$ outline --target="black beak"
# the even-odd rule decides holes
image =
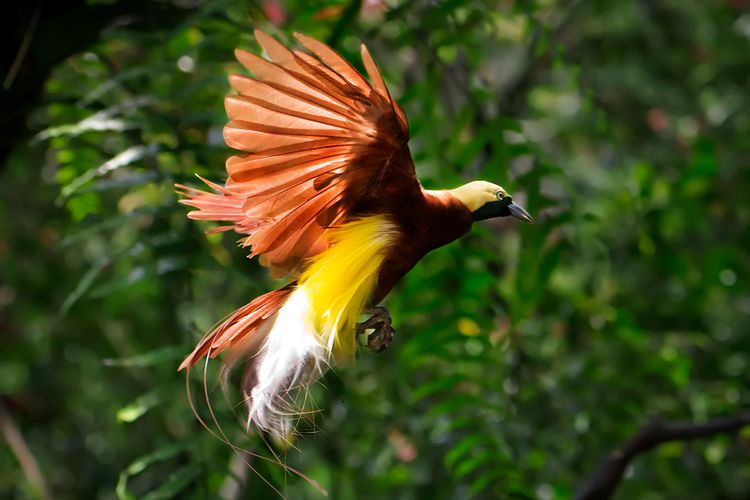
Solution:
[[[506,196],[500,200],[487,203],[472,213],[472,220],[478,221],[496,217],[503,217],[512,216],[530,223],[534,222],[533,218],[529,215],[527,211],[513,202],[511,196]]]
[[[510,215],[521,220],[525,221],[529,223],[534,223],[534,219],[531,216],[525,209],[520,206],[516,204],[511,202],[507,207],[510,212]]]

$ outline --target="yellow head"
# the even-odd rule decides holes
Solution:
[[[467,207],[472,214],[472,218],[476,221],[496,217],[512,216],[531,223],[533,219],[523,208],[513,202],[511,197],[503,187],[486,181],[473,181],[449,191],[457,199]]]

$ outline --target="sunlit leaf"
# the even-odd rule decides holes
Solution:
[[[140,396],[134,401],[119,409],[116,413],[117,421],[124,423],[132,423],[141,417],[153,408],[161,404],[167,400],[172,389],[167,386],[160,386]]]

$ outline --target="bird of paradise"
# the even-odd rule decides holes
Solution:
[[[239,49],[235,56],[255,77],[232,75],[229,80],[237,94],[226,97],[225,106],[230,120],[223,130],[227,145],[242,152],[226,160],[227,179],[223,186],[203,179],[212,193],[180,185],[182,203],[198,209],[187,214],[192,219],[226,222],[212,231],[233,230],[242,235],[241,246],[251,248],[250,258],[258,255],[273,277],[290,276],[290,284],[253,299],[208,333],[179,367],[187,370],[207,354],[211,358],[225,352],[227,364],[245,363],[241,389],[248,410],[248,423],[283,439],[289,435],[297,409],[289,394],[316,381],[331,365],[354,358],[360,336],[376,352],[388,347],[394,332],[387,309],[377,306],[397,283],[425,254],[466,234],[475,221],[509,215],[532,223],[531,215],[515,203],[502,186],[478,180],[450,190],[425,190],[417,178],[408,146],[409,133],[406,116],[389,91],[368,49],[362,44],[361,55],[369,81],[329,46],[299,33],[296,38],[309,52],[290,50],[261,30],[254,33],[269,60]],[[361,314],[371,314],[371,319],[358,324]]]

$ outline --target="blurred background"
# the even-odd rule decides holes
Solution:
[[[2,32],[0,182],[0,498],[274,498],[275,492],[239,461],[231,449],[203,429],[191,413],[178,363],[213,322],[277,284],[237,246],[234,234],[205,236],[210,225],[188,222],[172,188],[174,182],[197,184],[194,173],[221,182],[228,150],[221,141],[228,73],[245,71],[232,58],[235,46],[258,52],[251,30],[260,26],[291,46],[295,30],[329,42],[359,68],[358,43],[366,42],[410,120],[412,152],[422,181],[428,188],[451,187],[478,177],[504,185],[538,220],[533,226],[502,219],[480,224],[465,239],[429,254],[386,300],[398,332],[393,346],[380,356],[364,351],[356,364],[329,373],[316,393],[315,434],[303,437],[281,457],[316,480],[336,499],[421,498],[573,499],[609,454],[654,418],[693,424],[741,414],[748,406],[750,347],[750,113],[750,2],[743,0],[310,1],[294,0],[31,0],[7,5]],[[616,499],[750,499],[750,431],[692,441],[673,441],[639,455],[627,469]],[[261,452],[265,447],[257,436],[248,436],[209,372],[217,420],[234,443]],[[288,498],[322,498],[309,484],[264,461],[251,459],[252,466]],[[198,372],[190,380],[199,414],[206,416]]]

